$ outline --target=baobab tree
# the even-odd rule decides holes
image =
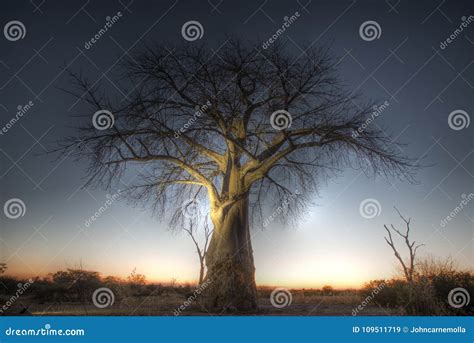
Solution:
[[[181,228],[182,206],[190,199],[196,200],[209,211],[213,231],[206,258],[207,280],[212,281],[203,293],[203,301],[209,309],[250,311],[258,309],[250,226],[260,223],[266,209],[279,205],[298,191],[298,195],[287,210],[287,215],[296,215],[302,211],[321,180],[345,168],[357,168],[369,175],[382,174],[404,178],[410,176],[412,164],[408,158],[401,156],[390,138],[375,125],[363,125],[373,109],[374,104],[345,89],[338,77],[337,62],[326,48],[310,47],[299,57],[281,44],[276,44],[262,51],[237,39],[228,39],[217,50],[194,43],[171,47],[158,45],[146,48],[121,63],[122,76],[116,86],[124,97],[115,100],[99,88],[99,82],[91,82],[80,74],[72,73],[73,80],[80,90],[70,92],[90,105],[78,135],[62,142],[62,152],[90,161],[91,183],[120,188],[122,193],[137,201],[152,202],[154,210],[164,217],[173,210],[170,225]],[[134,176],[126,189],[119,183],[130,174]]]

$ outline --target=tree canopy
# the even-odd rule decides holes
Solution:
[[[80,129],[80,135],[63,142],[62,151],[89,160],[91,181],[117,187],[123,175],[132,168],[139,168],[139,174],[127,190],[132,198],[139,201],[151,200],[155,209],[162,214],[170,213],[170,208],[178,209],[170,222],[177,223],[181,215],[179,210],[186,199],[204,199],[211,209],[221,209],[245,194],[250,198],[251,219],[261,218],[263,206],[279,205],[296,191],[298,195],[289,208],[289,212],[295,214],[307,204],[307,198],[318,189],[318,181],[347,167],[363,170],[367,174],[384,174],[388,176],[410,177],[413,162],[400,154],[397,145],[376,125],[363,125],[373,110],[374,103],[366,101],[357,94],[352,94],[338,77],[338,63],[327,48],[310,47],[299,57],[282,44],[275,44],[263,51],[236,39],[229,39],[215,51],[204,45],[188,44],[171,48],[159,45],[148,48],[121,62],[122,78],[128,85],[123,98],[112,99],[102,92],[98,83],[92,83],[79,74],[72,74],[80,93],[72,93],[90,104],[92,111],[84,115],[89,119]],[[95,110],[99,115],[90,120]]]

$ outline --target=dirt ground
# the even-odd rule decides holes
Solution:
[[[37,316],[60,315],[72,315],[109,316],[117,315],[140,316],[173,316],[181,305],[185,305],[186,298],[178,294],[168,294],[157,296],[131,297],[120,299],[115,299],[113,305],[105,308],[98,308],[91,304],[66,303],[44,304],[33,303],[24,298],[21,304],[17,303],[8,311],[7,315],[19,315],[23,307],[29,306],[28,311],[33,315]],[[273,307],[268,297],[259,297],[260,312],[248,314],[250,315],[293,316],[351,316],[353,309],[360,305],[363,299],[355,295],[319,295],[305,296],[295,295],[288,306],[281,308]],[[184,316],[232,315],[232,313],[210,313],[200,306],[198,302],[194,301],[178,314]],[[361,316],[390,315],[396,314],[393,309],[382,308],[370,303],[357,314]]]

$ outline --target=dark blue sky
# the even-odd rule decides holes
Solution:
[[[305,219],[297,227],[283,228],[276,223],[265,231],[253,228],[258,282],[288,285],[332,283],[338,285],[357,285],[370,278],[390,276],[395,263],[392,253],[383,241],[383,223],[400,224],[392,207],[396,204],[406,216],[414,217],[414,239],[427,244],[422,253],[454,257],[462,267],[472,267],[474,204],[470,202],[443,228],[440,223],[466,196],[474,192],[473,124],[460,130],[453,130],[448,123],[449,114],[457,110],[465,111],[470,121],[474,111],[474,22],[468,23],[443,50],[439,46],[457,30],[465,18],[474,14],[472,1],[237,1],[180,1],[90,1],[2,1],[0,15],[2,28],[14,19],[20,21],[27,31],[23,40],[11,41],[0,35],[0,127],[4,127],[15,117],[18,105],[35,104],[0,137],[0,198],[2,206],[11,198],[22,199],[26,208],[25,216],[15,219],[0,216],[0,260],[8,262],[11,273],[44,273],[80,263],[107,274],[127,274],[133,267],[155,279],[194,279],[197,265],[192,246],[186,237],[169,233],[165,224],[145,209],[131,207],[119,200],[88,230],[83,222],[106,201],[106,191],[80,188],[85,180],[85,165],[67,158],[56,160],[43,152],[54,147],[57,140],[74,132],[71,128],[78,122],[72,116],[84,113],[86,107],[59,88],[71,88],[70,79],[62,69],[66,66],[101,82],[118,97],[124,91],[116,80],[120,58],[137,52],[147,44],[186,43],[181,34],[181,25],[190,20],[199,21],[204,29],[202,40],[216,49],[231,34],[261,44],[269,39],[284,22],[284,17],[299,12],[300,16],[278,39],[287,41],[297,57],[309,45],[329,44],[333,55],[340,59],[340,75],[349,87],[380,104],[387,101],[389,105],[371,125],[378,125],[396,140],[404,143],[403,152],[429,166],[418,171],[418,185],[380,178],[372,180],[350,169],[324,185]],[[360,38],[359,27],[366,21],[377,21],[382,32],[378,39],[367,41]],[[373,219],[362,218],[358,207],[366,199],[377,199],[382,211]],[[83,47],[106,23],[106,18],[120,11],[122,16],[89,50]]]

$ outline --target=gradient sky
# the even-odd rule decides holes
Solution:
[[[417,185],[381,178],[369,179],[353,170],[345,171],[322,186],[305,217],[296,226],[284,227],[274,220],[267,228],[252,227],[257,283],[293,287],[318,287],[328,284],[338,287],[356,287],[371,279],[392,277],[397,266],[393,253],[383,240],[383,223],[402,224],[392,206],[396,206],[408,217],[412,217],[413,239],[427,246],[420,249],[420,255],[452,256],[461,268],[473,268],[473,240],[474,200],[444,227],[439,224],[462,200],[462,194],[474,193],[473,124],[461,130],[452,130],[448,124],[448,115],[455,110],[465,110],[471,118],[474,112],[474,21],[442,51],[440,44],[458,28],[464,17],[474,14],[472,1],[400,1],[396,5],[381,1],[212,1],[208,2],[184,1],[131,2],[105,1],[90,3],[83,1],[45,1],[41,5],[26,1],[2,1],[0,15],[1,28],[11,20],[20,20],[26,27],[26,38],[13,42],[0,35],[0,128],[15,116],[17,106],[33,101],[34,105],[16,124],[0,137],[0,205],[12,198],[20,198],[26,205],[25,216],[12,220],[0,212],[0,262],[7,261],[11,275],[42,275],[82,263],[83,268],[100,271],[104,275],[126,276],[135,267],[150,280],[168,281],[175,277],[180,282],[197,280],[198,262],[191,240],[182,233],[171,233],[162,219],[154,217],[149,209],[131,206],[119,199],[88,229],[83,224],[107,199],[105,190],[83,188],[86,165],[42,153],[54,147],[56,140],[72,133],[76,115],[86,107],[58,88],[71,88],[70,80],[62,68],[81,70],[93,80],[100,79],[112,91],[117,59],[142,48],[145,43],[186,43],[181,35],[181,25],[190,20],[198,20],[204,27],[203,41],[216,48],[230,34],[263,44],[283,23],[283,18],[299,12],[301,17],[278,39],[289,40],[296,57],[310,44],[332,44],[331,52],[340,59],[340,75],[351,89],[357,90],[380,104],[387,100],[390,104],[374,122],[403,144],[404,153],[429,166],[417,172]],[[365,42],[359,35],[359,26],[368,19],[378,22],[382,31],[379,39]],[[379,216],[367,220],[359,214],[359,204],[366,198],[376,198],[382,206]],[[84,46],[104,25],[107,17],[122,11],[123,17],[87,51]]]

